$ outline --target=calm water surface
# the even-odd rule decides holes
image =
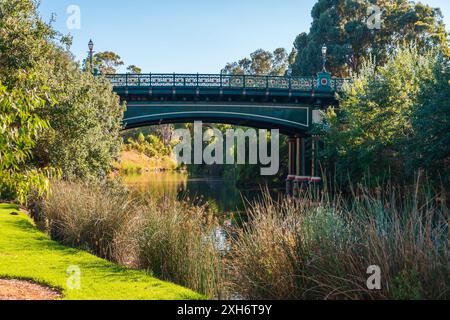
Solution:
[[[157,172],[153,173],[147,173],[140,175],[129,175],[123,177],[125,183],[131,190],[140,191],[144,194],[153,195],[159,197],[165,196],[180,200],[186,200],[196,204],[207,204],[214,209],[221,215],[225,215],[233,213],[239,213],[243,211],[248,203],[260,198],[262,187],[238,188],[233,180],[225,180],[221,178],[207,177],[190,177],[187,173],[169,172]],[[282,190],[272,189],[271,193],[276,194]]]
[[[214,236],[218,250],[222,251],[226,251],[230,250],[230,235],[231,227],[237,227],[241,226],[242,222],[247,220],[245,213],[245,208],[255,201],[261,198],[263,187],[240,188],[236,187],[235,181],[211,177],[190,177],[187,173],[169,172],[155,172],[138,175],[128,175],[123,177],[124,182],[131,190],[139,192],[144,196],[169,197],[174,199],[188,201],[196,205],[206,205],[215,212],[217,212],[221,226],[216,229]],[[273,197],[277,197],[285,191],[281,189],[272,189],[269,190]]]

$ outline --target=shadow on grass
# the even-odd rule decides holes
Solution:
[[[8,210],[15,211],[19,211],[19,206],[12,204],[2,204],[0,207],[1,210]],[[5,212],[5,214],[9,214],[11,212]]]

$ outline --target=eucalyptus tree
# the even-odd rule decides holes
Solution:
[[[114,74],[117,72],[117,68],[123,65],[124,65],[124,63],[121,59],[121,58],[117,53],[110,51],[106,51],[104,52],[100,52],[95,54],[93,58],[94,58],[94,64],[99,70],[101,74]]]
[[[408,43],[414,42],[424,51],[436,47],[440,47],[449,55],[447,34],[443,21],[441,11],[420,3],[416,3],[406,0],[319,0],[314,6],[311,13],[313,20],[309,33],[302,33],[295,39],[294,46],[299,53],[291,69],[295,75],[313,75],[322,69],[321,47],[326,44],[328,48],[328,69],[334,76],[347,76],[353,72],[359,71],[364,62],[373,56],[377,65],[384,65],[399,43],[404,42]]]
[[[250,54],[250,57],[246,57],[236,62],[229,63],[222,69],[222,73],[227,74],[244,75],[269,75],[284,76],[288,69],[290,60],[295,53],[294,51],[290,54],[287,53],[286,49],[282,48],[278,48],[272,52],[261,49],[259,49]]]
[[[140,74],[142,73],[142,69],[134,65],[131,65],[127,67],[127,71],[130,73],[135,74]]]

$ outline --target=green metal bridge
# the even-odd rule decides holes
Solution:
[[[316,77],[289,77],[267,76],[228,75],[214,74],[124,74],[106,75],[107,79],[112,83],[114,90],[127,104],[124,120],[126,129],[156,124],[189,122],[197,120],[212,123],[223,123],[270,129],[279,129],[281,133],[289,135],[306,134],[314,122],[314,111],[328,106],[338,104],[334,93],[342,91],[344,84],[349,80],[332,78],[329,73],[321,73]]]
[[[329,73],[323,72],[314,77],[293,77],[205,74],[124,74],[106,75],[114,90],[127,104],[124,120],[125,129],[136,128],[151,125],[200,121],[207,123],[222,123],[269,129],[279,129],[281,133],[289,136],[289,175],[287,181],[287,192],[298,190],[300,185],[317,183],[319,180],[316,159],[318,144],[317,138],[311,136],[310,131],[314,123],[320,121],[320,111],[330,106],[336,106],[338,101],[336,96],[350,80],[332,78]]]

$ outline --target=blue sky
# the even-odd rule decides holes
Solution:
[[[216,73],[228,62],[237,60],[260,48],[271,50],[282,46],[290,50],[297,34],[308,31],[311,22],[310,11],[316,0],[127,0],[42,0],[40,11],[44,20],[49,20],[52,13],[56,14],[55,28],[64,33],[73,35],[74,42],[71,50],[79,61],[87,55],[87,43],[91,37],[95,44],[95,51],[111,50],[119,54],[127,65],[134,64],[142,68],[143,72]],[[67,21],[70,15],[66,12],[69,5],[77,5],[81,11],[81,28],[68,30]],[[424,0],[422,2],[442,9],[448,30],[450,25],[450,0]]]

